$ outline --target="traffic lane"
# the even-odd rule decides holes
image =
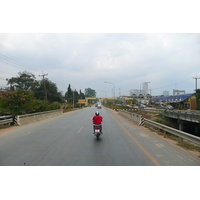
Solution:
[[[119,115],[118,114],[117,116],[115,111],[110,111],[111,115],[117,120],[119,120],[123,119],[123,121],[121,124],[138,142],[138,143],[142,145],[145,150],[149,152],[149,153],[160,165],[165,166],[198,166],[200,165],[200,161],[198,158],[191,154],[186,150],[172,143],[160,136],[159,137],[157,133],[151,131],[144,127],[140,127],[130,122],[123,117]]]
[[[73,133],[69,133],[63,136],[62,142],[59,144],[60,150],[56,148],[52,148],[45,156],[45,159],[39,161],[39,165],[45,165],[58,166],[62,165],[67,166],[117,166],[154,165],[141,151],[137,146],[130,142],[129,138],[124,134],[125,138],[118,132],[122,131],[117,126],[112,119],[107,119],[106,114],[103,110],[101,112],[104,118],[103,131],[104,133],[100,140],[96,139],[92,132],[93,132],[91,118],[94,113],[96,109],[88,109],[78,113],[80,117],[76,116],[77,119],[81,118],[84,119],[79,122],[79,129],[81,126],[81,131],[76,131]],[[63,139],[65,138],[69,138],[68,134],[74,135],[68,140]],[[106,123],[112,127],[107,127]],[[36,165],[36,163],[33,164]]]
[[[102,138],[98,142],[93,134],[91,118],[93,116],[96,109],[92,109],[88,108],[70,113],[57,117],[20,127],[12,133],[9,133],[5,139],[4,137],[4,144],[1,143],[0,150],[1,154],[0,163],[2,165],[14,165],[12,166],[25,165],[40,166],[44,165],[59,166],[63,165],[88,166],[105,166],[112,165],[110,166],[123,165],[153,165],[140,150],[125,134],[121,135],[121,131],[111,118],[107,117],[107,112],[102,109],[101,112],[104,118],[104,122],[103,129],[104,133]]]
[[[108,117],[108,109],[102,109],[101,112],[104,119],[103,130],[104,134],[100,141],[97,141],[92,133],[92,128],[91,117],[93,116],[96,109],[92,109],[88,108],[61,116],[22,127],[19,127],[18,132],[12,135],[14,139],[9,141],[4,148],[4,152],[2,152],[3,145],[1,145],[1,164],[16,165],[22,165],[26,162],[26,165],[114,165],[154,165],[134,142],[130,140],[129,136],[123,133],[124,131],[114,122],[112,118]]]
[[[56,151],[56,152],[62,149],[62,144],[70,140],[71,137],[73,137],[73,131],[78,131],[77,122],[73,116],[72,118],[70,114],[60,116],[44,120],[27,125],[19,127],[16,129],[6,133],[0,136],[0,165],[24,165],[25,162],[27,166],[28,165],[39,165],[40,163],[49,152]],[[53,160],[53,158],[50,159]]]
[[[106,108],[104,108],[105,112],[105,119],[103,125],[103,132],[105,132],[104,136],[103,134],[103,140],[105,135],[106,137],[106,142],[112,145],[108,145],[112,150],[113,151],[109,151],[112,155],[110,156],[115,156],[117,165],[130,166],[136,166],[155,165],[159,165],[159,164],[155,162],[152,158],[148,156],[146,152],[144,152],[142,148],[133,140],[130,137],[127,133],[126,130],[121,127],[110,115],[111,110]],[[123,124],[123,121],[119,122]]]
[[[15,130],[6,133],[0,136],[0,165],[9,165],[18,166],[26,164],[27,165],[65,165],[65,160],[65,151],[66,147],[76,146],[76,139],[81,132],[84,124],[90,127],[90,132],[92,135],[92,124],[91,117],[93,113],[91,109],[86,109],[75,111],[56,117],[44,120],[23,126],[19,127]],[[88,120],[86,124],[83,122],[86,120]],[[67,151],[67,154],[71,151]]]
[[[78,138],[77,137],[73,143],[77,145],[71,147],[66,149],[67,155],[66,153],[65,165],[93,166],[128,166],[155,165],[148,158],[134,142],[130,140],[130,138],[125,134],[121,134],[123,131],[116,123],[112,118],[108,117],[107,111],[103,109],[99,110],[100,113],[103,117],[103,134],[99,141],[95,137],[92,133],[93,132],[91,123],[90,118],[86,121],[83,129],[81,131]],[[96,110],[97,109],[93,107],[91,109],[93,116]]]

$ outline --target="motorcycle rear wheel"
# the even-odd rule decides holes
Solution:
[[[96,136],[97,138],[97,140],[99,140],[100,136],[99,132]]]

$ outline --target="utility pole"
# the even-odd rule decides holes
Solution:
[[[47,100],[48,100],[47,95],[47,93],[45,81],[44,77],[49,75],[47,74],[43,74],[43,70],[42,73],[42,75],[38,75],[43,77],[44,87],[44,91],[45,95],[44,99]]]
[[[197,76],[192,78],[196,80],[195,83],[196,81],[196,88],[195,93],[197,89],[197,79],[200,79],[200,77],[196,77],[198,76],[196,75]]]

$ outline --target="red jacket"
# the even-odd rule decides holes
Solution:
[[[95,116],[92,118],[94,124],[101,124],[103,120],[103,117],[99,115]]]

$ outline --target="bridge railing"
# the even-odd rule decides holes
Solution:
[[[14,125],[23,125],[38,121],[52,117],[57,116],[63,114],[63,109],[57,109],[59,110],[54,110],[43,112],[33,113],[24,115],[20,115],[16,116],[13,120],[12,116],[0,116],[0,125],[4,125],[14,123]]]
[[[57,109],[59,110],[54,110],[42,112],[35,113],[23,115],[19,115],[15,117],[14,124],[17,125],[23,125],[38,121],[52,117],[57,116],[63,114],[63,109]]]
[[[181,140],[181,146],[184,146],[184,140],[186,140],[195,144],[199,146],[200,146],[200,137],[195,136],[179,130],[173,128],[156,122],[146,119],[144,119],[144,123],[146,127],[150,126],[158,128],[158,129],[163,131],[164,135],[164,137],[166,137],[166,133],[171,133],[173,135],[178,136]]]
[[[139,126],[152,127],[157,128],[160,132],[162,129],[164,137],[166,137],[166,133],[169,133],[173,135],[178,136],[181,140],[181,146],[184,146],[184,140],[186,140],[195,144],[199,146],[200,146],[200,137],[195,136],[190,134],[173,128],[156,122],[150,120],[145,118],[141,115],[139,115],[126,111],[120,110],[119,113],[120,114],[124,116],[126,118],[133,122],[138,124]]]
[[[0,125],[5,125],[9,124],[9,125],[13,122],[13,118],[9,118],[11,119],[0,120]]]

